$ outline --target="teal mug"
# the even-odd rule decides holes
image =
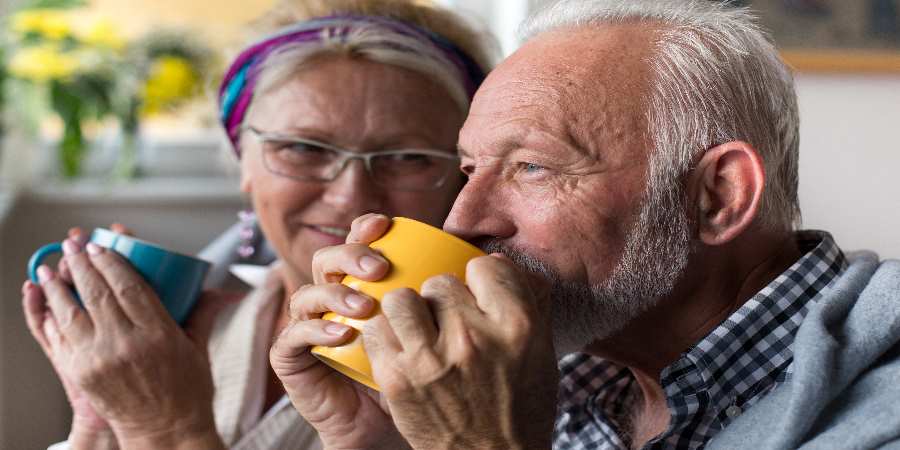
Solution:
[[[155,291],[166,309],[180,326],[186,321],[201,293],[204,279],[211,266],[209,262],[200,259],[170,251],[150,243],[105,229],[97,228],[92,234],[89,242],[114,251],[127,260]],[[40,248],[31,257],[28,264],[28,274],[33,282],[38,283],[37,269],[48,255],[62,252],[62,243],[51,243]]]

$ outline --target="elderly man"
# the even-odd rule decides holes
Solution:
[[[444,227],[495,254],[469,262],[466,285],[449,276],[434,277],[416,293],[407,289],[388,294],[362,333],[382,394],[376,396],[332,371],[308,354],[310,345],[336,345],[349,339],[351,330],[318,318],[326,310],[365,318],[375,306],[338,283],[344,273],[374,281],[385,274],[389,264],[365,245],[385,232],[388,218],[367,215],[357,220],[346,245],[321,251],[313,262],[318,284],[301,289],[291,302],[295,321],[272,347],[270,359],[298,411],[318,429],[327,448],[550,448],[798,448],[872,448],[900,442],[900,265],[863,252],[849,261],[826,232],[794,231],[800,217],[797,196],[798,114],[792,78],[773,47],[746,12],[703,1],[572,1],[560,3],[530,20],[524,45],[489,76],[477,95],[460,137],[462,168],[469,178]]]

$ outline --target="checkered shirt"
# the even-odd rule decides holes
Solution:
[[[748,301],[737,311],[661,373],[661,381],[671,415],[668,429],[645,445],[643,449],[702,449],[716,433],[790,376],[793,358],[792,345],[796,331],[812,303],[818,300],[826,289],[847,266],[845,257],[827,232],[805,231],[795,235],[804,256]],[[605,360],[576,352],[560,360],[561,379],[559,412],[555,426],[554,449],[587,449],[618,450],[630,448],[628,440],[619,435],[617,418],[627,416],[627,397],[638,387],[629,370]]]

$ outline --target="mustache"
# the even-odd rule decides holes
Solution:
[[[499,253],[505,256],[524,272],[529,285],[533,293],[539,298],[543,298],[558,290],[562,283],[560,275],[551,266],[523,250],[507,244],[496,238],[489,238],[473,243],[487,254]]]
[[[472,243],[486,253],[490,254],[493,253],[501,253],[508,257],[517,252],[513,247],[507,245],[497,238],[483,238],[472,242]]]
[[[498,253],[505,256],[522,269],[538,274],[548,279],[555,280],[559,278],[554,270],[547,264],[536,257],[519,248],[510,245],[497,238],[487,238],[473,243],[487,254]]]

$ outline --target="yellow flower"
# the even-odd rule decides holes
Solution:
[[[143,90],[143,114],[150,114],[157,113],[166,108],[191,97],[196,93],[199,82],[199,78],[196,72],[189,62],[183,58],[172,56],[164,56],[157,59],[152,65],[149,76]]]
[[[75,31],[77,39],[86,45],[112,49],[113,50],[120,50],[124,48],[126,44],[125,38],[120,34],[119,29],[113,21],[108,18],[101,17],[84,20],[85,25],[78,27]]]
[[[9,72],[16,77],[37,82],[43,82],[51,80],[67,78],[75,73],[79,67],[79,61],[77,57],[63,52],[56,44],[44,44],[24,48],[16,52],[12,57],[9,63]]]
[[[33,9],[29,10],[24,10],[15,14],[11,18],[11,28],[13,32],[22,35],[33,33],[38,34],[48,39],[55,40],[61,40],[71,35],[72,31],[72,22],[69,13],[66,11],[55,9]]]

